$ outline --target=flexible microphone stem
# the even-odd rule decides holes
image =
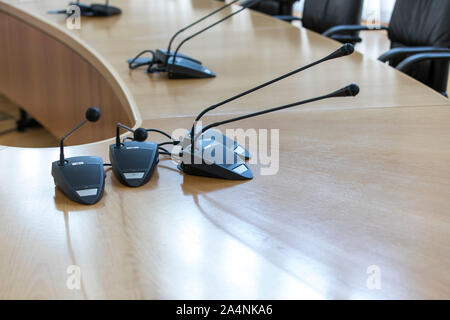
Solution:
[[[262,0],[255,0],[251,2],[250,2],[244,6],[240,9],[228,15],[214,23],[197,32],[190,36],[184,39],[177,47],[172,58],[172,64],[175,64],[177,54],[182,45],[187,41],[204,32],[215,26],[220,23],[229,18],[235,15],[253,5],[261,1]]]
[[[138,142],[142,142],[146,140],[148,135],[146,131],[153,131],[157,129],[151,129],[147,130],[143,128],[138,128],[135,130],[120,123],[117,123],[116,132],[116,148],[121,148],[120,135],[120,128],[122,128],[128,131],[133,133],[133,140]]]
[[[167,53],[168,51],[168,57],[170,54],[171,46],[175,38],[181,33],[199,23],[213,15],[221,11],[235,3],[241,0],[235,0],[217,9],[205,16],[198,20],[183,28],[174,34],[170,40],[169,43]],[[166,63],[167,65],[167,60]]]
[[[64,140],[75,131],[79,129],[82,126],[89,120],[85,119],[81,122],[67,133],[60,139],[60,160],[59,165],[62,166],[65,164],[64,149]]]
[[[223,101],[213,105],[207,108],[200,113],[195,120],[198,121],[206,113],[222,105],[230,102],[244,96],[249,94],[257,90],[261,89],[274,83],[284,79],[314,66],[321,63],[331,59],[335,58],[335,51],[333,53],[319,60],[297,69],[276,78],[266,82],[253,88],[241,93],[234,96]]]
[[[201,132],[194,136],[194,144],[198,137],[211,128],[221,125],[253,117],[285,109],[292,107],[310,103],[313,102],[330,98],[339,97],[356,96],[359,92],[359,88],[356,84],[352,84],[328,94],[306,100],[300,101],[285,105],[264,110],[241,116],[222,121],[216,122],[206,126],[202,128]]]
[[[86,110],[85,119],[82,121],[67,133],[60,139],[60,159],[59,163],[60,167],[65,165],[64,150],[64,140],[75,131],[77,130],[87,122],[90,121],[90,122],[94,122],[98,121],[101,115],[100,111],[99,109],[95,107],[91,107]]]
[[[122,128],[131,132],[134,133],[134,131],[133,129],[126,126],[120,123],[118,123],[116,129],[116,147],[119,148],[121,147],[120,136],[120,128]]]
[[[349,55],[354,52],[354,46],[347,43],[342,46],[338,49],[327,56],[319,60],[285,74],[274,79],[266,82],[253,88],[236,95],[223,101],[213,105],[205,109],[199,114],[195,120],[191,129],[191,144],[193,148],[194,142],[195,127],[197,123],[203,115],[212,110],[218,107],[263,88],[281,80],[300,72],[310,68],[325,61],[337,58],[344,56]],[[193,150],[192,148],[192,154]]]
[[[202,134],[206,131],[213,127],[214,127],[232,122],[241,120],[273,112],[288,108],[321,100],[328,98],[333,96],[329,95],[326,95],[293,103],[261,111],[241,116],[222,121],[216,122],[206,126],[202,128],[201,132],[197,134],[197,137]]]

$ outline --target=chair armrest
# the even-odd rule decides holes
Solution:
[[[403,57],[407,55],[413,54],[428,53],[433,53],[450,52],[450,49],[445,47],[433,47],[429,46],[431,47],[407,47],[395,48],[388,51],[381,55],[378,59],[379,60],[383,62],[386,62],[396,58]]]
[[[343,35],[337,34],[333,35],[330,38],[340,42],[343,43],[349,43],[354,44],[362,41],[362,39],[358,36],[342,34]]]
[[[323,36],[331,37],[333,35],[339,33],[345,32],[364,31],[383,30],[387,30],[388,28],[384,26],[374,27],[365,26],[359,25],[339,25],[331,28],[322,33]]]
[[[277,15],[273,17],[275,17],[275,18],[288,22],[297,21],[301,21],[301,18],[295,16],[285,15]]]
[[[415,64],[424,60],[450,60],[450,50],[447,52],[425,53],[416,54],[409,57],[403,60],[402,62],[397,65],[396,69],[406,73],[411,70],[412,66]]]

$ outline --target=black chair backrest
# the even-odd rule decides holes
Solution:
[[[390,21],[388,34],[391,41],[391,48],[418,46],[437,46],[450,48],[450,0],[422,0],[418,1],[402,0],[397,0]],[[448,79],[449,61],[424,61],[417,64],[415,68],[408,74],[439,92],[445,92]],[[395,59],[389,62],[394,67],[403,60],[401,59]]]
[[[397,0],[395,4],[388,30],[390,41],[400,43],[406,46],[441,46],[450,47],[450,0],[422,0],[418,1],[402,0]]]
[[[255,5],[249,7],[252,9],[270,15],[292,15],[293,13],[293,4],[298,0],[262,0],[262,1]]]
[[[363,5],[363,0],[305,0],[303,12],[302,23],[303,27],[307,28],[316,32],[321,33],[332,27],[339,25],[343,25],[354,24],[359,25],[361,22],[361,17]]]

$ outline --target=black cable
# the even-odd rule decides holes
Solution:
[[[165,152],[169,152],[166,148],[162,147],[157,146],[159,147],[158,148],[159,150],[163,150]]]
[[[158,153],[165,155],[169,155],[172,156],[172,153],[168,151],[168,150],[161,146],[166,145],[176,145],[180,143],[180,141],[169,141],[171,142],[167,142],[159,143],[158,146],[158,150],[163,150]]]
[[[151,129],[146,129],[147,132],[154,132],[159,133],[163,135],[172,140],[173,141],[168,142],[164,142],[159,144],[160,145],[167,145],[169,144],[174,145],[178,145],[181,141],[173,139],[169,134],[161,130],[150,128]],[[127,136],[123,138],[122,142],[125,142],[126,140],[130,140],[134,141],[133,137]]]
[[[145,65],[149,65],[149,69],[153,66],[155,57],[155,52],[152,50],[145,50],[141,52],[134,58],[129,62],[129,69],[133,69],[132,70]],[[146,53],[151,53],[152,55],[152,59],[150,62],[142,63],[138,63],[134,64],[135,61],[141,56]]]
[[[179,141],[169,141],[171,142],[166,142],[160,143],[159,142],[158,147],[160,146],[167,145],[177,145],[181,142]]]
[[[168,155],[170,155],[171,157],[172,153],[170,152],[166,149],[162,147],[158,147],[159,154]],[[163,151],[160,151],[161,150]]]
[[[167,133],[161,130],[156,129],[152,128],[148,129],[145,130],[148,132],[154,132],[159,133],[174,141],[177,141],[175,140]]]
[[[155,132],[165,136],[166,137],[172,140],[172,141],[163,142],[158,144],[158,150],[163,150],[158,153],[165,155],[171,155],[171,152],[161,146],[166,145],[178,145],[181,141],[173,139],[169,134],[161,130],[152,128],[150,128],[145,130],[148,132]],[[131,137],[128,136],[123,138],[122,142],[125,142],[126,140],[130,140],[134,141],[135,140]]]

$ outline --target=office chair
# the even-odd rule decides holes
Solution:
[[[270,15],[274,16],[283,15],[287,15],[292,16],[293,12],[293,4],[298,0],[263,0],[255,5],[248,7],[257,11]]]
[[[381,62],[387,62],[393,67],[411,76],[447,97],[446,92],[449,72],[450,46],[450,20],[448,16],[450,9],[450,0],[423,0],[419,1],[397,0],[391,18],[388,29],[388,36],[391,41],[391,49],[378,58]],[[357,25],[336,26],[326,31],[323,35],[332,36],[343,31],[355,31],[372,30],[368,27]]]
[[[293,5],[297,0],[264,0],[259,3],[248,8],[250,8],[273,16],[287,22],[297,21],[302,21],[303,27],[319,33],[322,33],[335,26],[341,25],[360,24],[363,5],[363,0],[305,0],[302,19],[293,15]],[[358,31],[347,30],[333,34],[332,38],[343,43],[355,43],[361,41],[358,35]],[[242,1],[243,5],[246,1]]]
[[[293,12],[293,4],[298,0],[263,0],[256,4],[248,7],[254,10],[273,16],[280,15],[292,16]],[[253,0],[244,0],[240,2],[242,6]],[[223,2],[226,0],[218,0]]]

